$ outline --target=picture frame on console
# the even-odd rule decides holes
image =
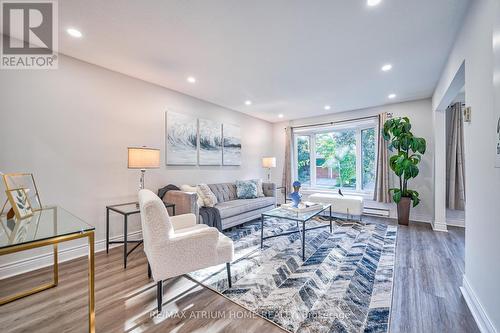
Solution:
[[[6,192],[8,199],[14,211],[16,217],[20,220],[33,216],[33,211],[31,206],[30,201],[26,192],[24,188],[20,188],[16,189],[7,190]]]

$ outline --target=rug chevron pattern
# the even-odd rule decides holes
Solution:
[[[254,221],[224,233],[234,240],[236,260],[232,263],[233,286],[229,290],[224,267],[218,266],[198,271],[191,274],[194,279],[219,291],[232,300],[274,322],[283,328],[291,332],[387,332],[391,303],[397,227],[383,224],[370,223],[366,225],[355,224],[335,227],[332,234],[327,228],[308,231],[306,235],[306,260],[302,262],[300,233],[268,239],[264,243],[264,248],[260,250],[260,221]],[[266,220],[265,232],[269,235],[295,230],[297,226],[295,222],[273,218]],[[309,222],[308,227],[312,227],[326,222],[321,220]]]

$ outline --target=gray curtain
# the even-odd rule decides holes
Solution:
[[[283,168],[282,186],[286,188],[287,194],[291,193],[291,182],[292,184],[291,175],[291,171],[292,163],[291,159],[292,133],[292,129],[289,125],[285,130],[285,156]]]
[[[464,210],[465,206],[465,180],[464,157],[464,148],[463,144],[464,140],[463,123],[462,105],[460,102],[454,104],[448,108],[447,112],[449,112],[450,120],[448,127],[447,148],[447,188],[446,192],[447,202],[447,207],[456,210]]]
[[[388,143],[384,139],[381,133],[383,128],[384,124],[388,118],[387,113],[381,113],[378,117],[378,143],[377,164],[376,179],[375,184],[374,197],[374,201],[385,203],[391,203],[391,198],[389,192],[389,164]]]

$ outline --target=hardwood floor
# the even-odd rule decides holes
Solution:
[[[214,292],[184,277],[172,279],[165,283],[164,308],[169,313],[178,313],[172,318],[151,318],[150,313],[156,307],[155,284],[148,280],[145,256],[140,250],[130,255],[127,270],[123,269],[121,247],[111,249],[108,255],[104,252],[96,253],[96,332],[279,332],[283,330]],[[464,230],[459,228],[451,228],[449,233],[434,233],[429,225],[414,223],[409,227],[400,227],[398,233],[394,282],[393,304],[391,318],[391,332],[479,332],[458,288],[460,286],[464,267]],[[2,332],[87,332],[87,273],[86,259],[82,258],[61,264],[59,285],[55,288],[28,297],[0,307],[0,326]],[[51,270],[47,268],[0,281],[0,297],[51,280]]]

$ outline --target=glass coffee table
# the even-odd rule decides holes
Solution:
[[[296,212],[280,207],[271,210],[261,214],[261,248],[263,248],[263,243],[265,239],[288,235],[301,232],[302,234],[302,260],[305,261],[305,237],[306,231],[330,226],[330,234],[333,230],[332,221],[332,213],[331,204],[320,204],[317,210],[302,212]],[[297,230],[264,237],[264,221],[266,217],[272,217],[295,221],[297,222]],[[329,210],[329,225],[322,225],[306,229],[306,223],[327,210]],[[302,230],[301,230],[298,223],[302,223]]]

